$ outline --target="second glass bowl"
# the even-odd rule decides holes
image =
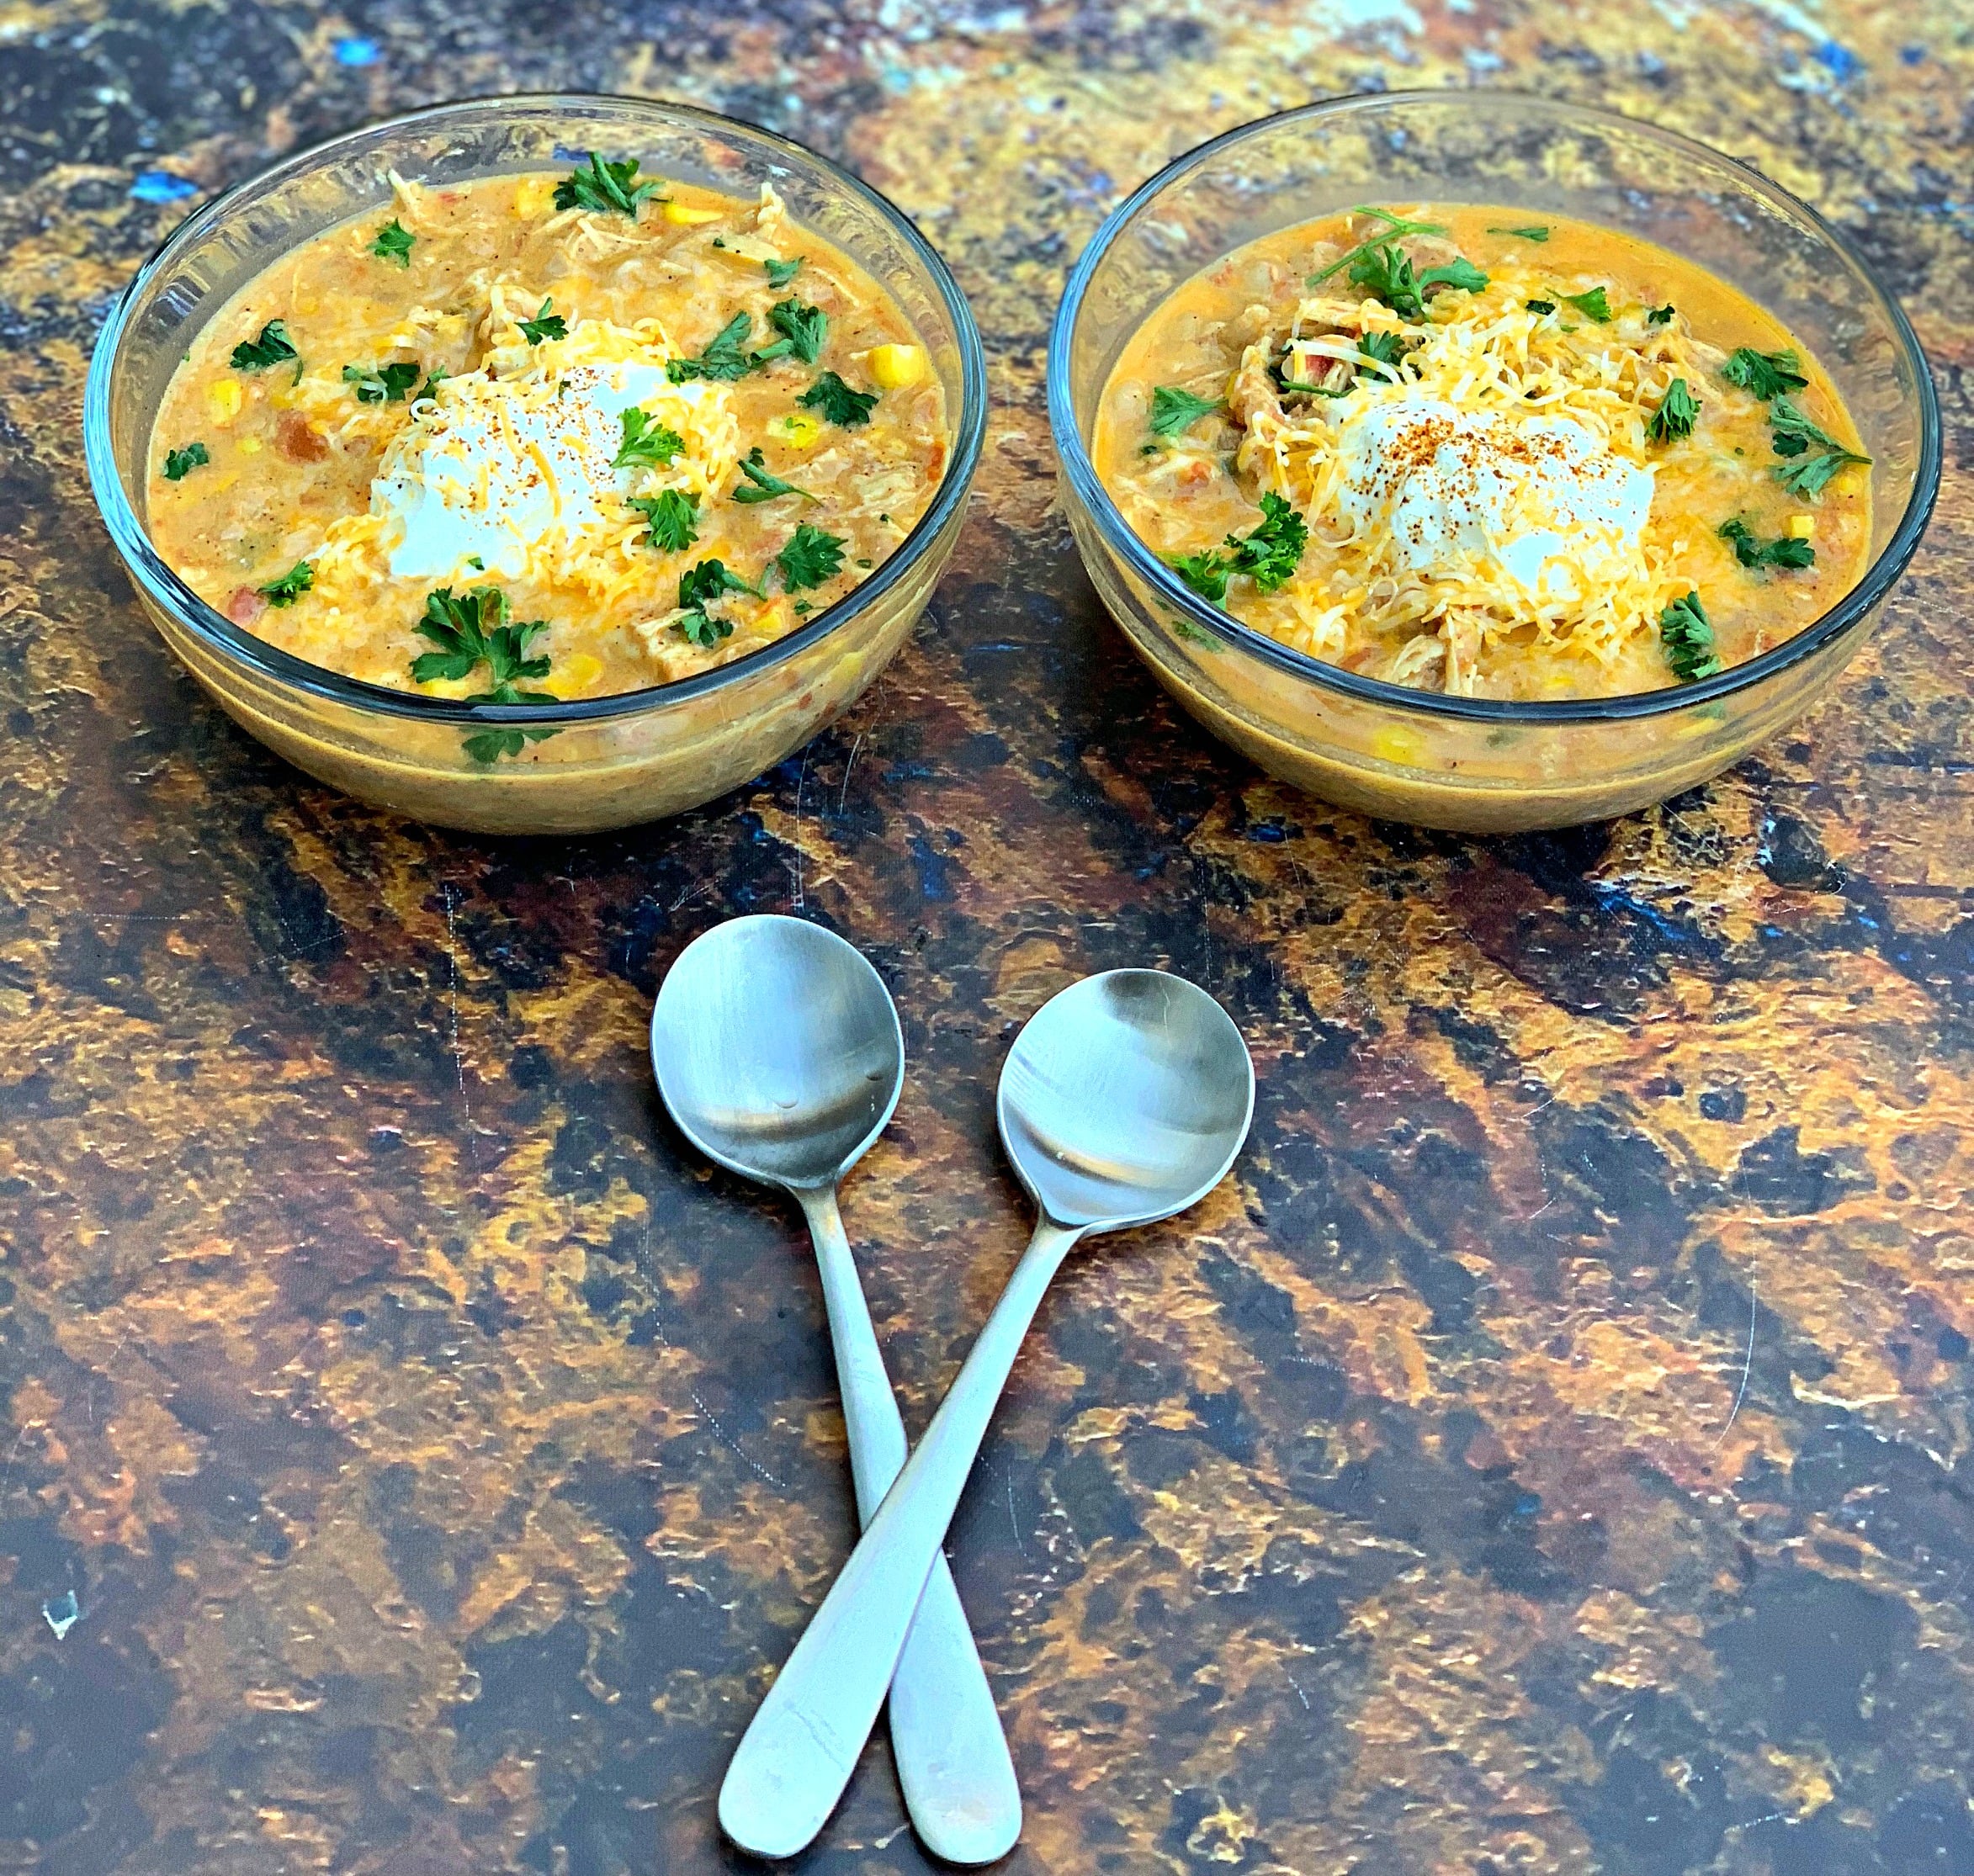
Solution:
[[[1182,156],[1138,190],[1105,222],[1073,271],[1051,335],[1048,405],[1070,523],[1093,583],[1135,649],[1188,711],[1268,771],[1338,803],[1393,819],[1476,833],[1564,826],[1632,811],[1711,778],[1807,710],[1864,644],[1878,608],[1917,546],[1939,489],[1941,436],[1935,392],[1910,323],[1864,260],[1813,211],[1754,171],[1692,140],[1612,114],[1534,97],[1463,91],[1356,97],[1325,102],[1237,129]],[[1822,619],[1766,654],[1710,679],[1662,691],[1605,699],[1527,703],[1443,696],[1366,678],[1312,659],[1239,623],[1194,595],[1134,534],[1097,479],[1088,448],[1101,391],[1126,340],[1173,289],[1251,241],[1282,227],[1359,204],[1476,203],[1599,222],[1681,253],[1740,288],[1808,342],[1832,373],[1874,458],[1874,559],[1859,586]]]
[[[701,804],[772,766],[847,707],[904,644],[953,552],[984,440],[987,397],[984,352],[968,307],[947,269],[899,209],[826,159],[775,135],[686,106],[604,96],[494,98],[438,107],[362,129],[291,158],[195,213],[144,267],[107,320],[93,355],[85,395],[85,447],[93,488],[112,538],[158,631],[192,674],[235,721],[304,771],[359,798],[440,824],[492,833],[582,833],[649,819]],[[494,174],[564,167],[589,151],[637,157],[645,171],[747,198],[772,182],[796,224],[813,228],[845,251],[894,295],[922,337],[945,391],[953,440],[946,477],[911,535],[855,591],[772,644],[703,675],[647,690],[550,706],[492,706],[448,702],[353,680],[287,654],[226,618],[199,598],[157,554],[145,530],[146,470],[151,427],[171,375],[198,329],[278,255],[390,196],[390,172],[437,186]],[[522,760],[488,767],[464,754],[467,738],[500,726],[549,731]]]

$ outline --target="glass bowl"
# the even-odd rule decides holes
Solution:
[[[1913,554],[1935,501],[1942,458],[1937,397],[1913,331],[1895,300],[1843,236],[1808,208],[1754,171],[1694,141],[1614,114],[1526,95],[1463,91],[1358,96],[1319,103],[1236,129],[1175,160],[1108,217],[1072,272],[1052,333],[1047,388],[1066,507],[1088,573],[1133,645],[1188,711],[1268,771],[1330,800],[1383,818],[1464,831],[1497,832],[1574,824],[1635,810],[1713,776],[1808,709],[1865,643],[1880,605]],[[1830,612],[1776,649],[1712,678],[1647,694],[1536,703],[1447,697],[1361,676],[1301,654],[1198,599],[1135,535],[1096,478],[1088,448],[1102,388],[1128,337],[1175,287],[1240,246],[1283,226],[1361,204],[1476,203],[1573,217],[1632,233],[1705,265],[1772,311],[1816,351],[1837,382],[1875,461],[1873,560],[1860,584]]]
[[[942,261],[899,209],[833,163],[785,138],[684,105],[602,96],[542,95],[480,99],[423,110],[350,133],[292,158],[212,202],[186,221],[141,270],[107,320],[93,356],[85,397],[85,455],[96,501],[144,606],[168,645],[216,702],[247,731],[306,773],[364,800],[440,824],[496,834],[581,833],[646,820],[703,803],[772,766],[846,709],[901,647],[952,554],[984,442],[987,396],[984,352],[968,305]],[[911,534],[855,591],[775,643],[704,674],[636,692],[549,706],[493,706],[434,699],[350,679],[275,649],[209,607],[160,558],[146,533],[146,466],[150,433],[171,374],[199,329],[246,282],[285,251],[390,196],[389,172],[440,186],[498,173],[565,167],[593,149],[613,159],[634,155],[647,172],[749,197],[772,181],[795,221],[827,236],[894,295],[921,334],[944,387],[953,437],[946,477]],[[549,732],[518,760],[476,765],[462,747],[475,733],[501,726]]]

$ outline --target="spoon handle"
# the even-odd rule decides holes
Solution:
[[[928,1849],[947,1862],[973,1866],[1006,1856],[1018,1836],[1022,1820],[1020,1792],[996,1708],[946,1559],[938,1552],[916,1602],[891,1682],[890,1728],[898,1774],[915,1832]],[[835,1354],[860,1524],[870,1520],[907,1459],[907,1439],[831,1188],[798,1192],[815,1243]]]
[[[942,1543],[1016,1355],[1049,1282],[1082,1232],[1043,1219],[977,1339],[956,1381],[770,1690],[735,1751],[719,1793],[722,1829],[740,1848],[766,1857],[791,1857],[814,1840],[842,1794],[899,1666],[921,1591],[942,1560]]]

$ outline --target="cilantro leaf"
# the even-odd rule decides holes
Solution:
[[[720,559],[714,557],[700,561],[680,577],[677,604],[687,609],[703,608],[730,593],[745,593],[758,598],[766,596],[760,587],[744,580],[727,568]]]
[[[1550,228],[1543,224],[1520,227],[1488,227],[1487,232],[1511,237],[1534,243],[1546,243],[1550,236]]]
[[[285,607],[313,586],[315,571],[308,560],[300,560],[287,573],[257,589],[274,607]]]
[[[545,297],[533,318],[518,321],[519,328],[530,347],[546,340],[557,341],[567,338],[567,327],[565,317],[552,311],[552,297]]]
[[[1423,318],[1424,305],[1410,260],[1395,246],[1388,245],[1361,251],[1350,266],[1348,279],[1368,295],[1383,301],[1402,319],[1417,321]]]
[[[1668,443],[1691,436],[1701,405],[1693,396],[1683,376],[1674,379],[1647,426],[1648,440],[1655,443]]]
[[[389,363],[377,368],[346,365],[342,373],[342,380],[353,385],[358,402],[374,404],[406,400],[420,375],[420,367],[414,360]]]
[[[820,410],[826,420],[846,428],[866,424],[879,397],[877,392],[858,392],[846,383],[836,372],[825,370],[798,401],[802,405]]]
[[[737,466],[749,485],[735,488],[730,499],[743,505],[759,504],[791,494],[811,500],[815,499],[806,491],[766,470],[762,450],[757,446]]]
[[[1218,605],[1224,601],[1229,567],[1218,552],[1211,550],[1174,559],[1169,563],[1182,580],[1200,596]]]
[[[280,320],[268,321],[254,341],[243,341],[234,347],[230,358],[232,368],[239,371],[260,370],[289,361],[299,361],[300,355]]]
[[[1540,315],[1547,315],[1555,313],[1557,307],[1554,302],[1539,299],[1531,299],[1525,302],[1525,309]]]
[[[804,257],[798,256],[792,260],[763,259],[761,263],[766,272],[769,288],[777,290],[789,285],[803,265]]]
[[[209,464],[210,458],[206,446],[201,441],[195,441],[181,449],[167,451],[164,460],[163,473],[167,480],[174,482],[181,480],[194,468]]]
[[[1779,570],[1804,569],[1815,564],[1815,550],[1810,541],[1785,536],[1764,543],[1738,516],[1722,525],[1717,533],[1733,543],[1739,563],[1748,569],[1772,568]]]
[[[416,402],[430,399],[435,395],[438,387],[446,380],[449,374],[437,367],[428,368],[425,382],[412,396],[410,401]]]
[[[751,331],[751,316],[744,310],[735,315],[698,357],[668,361],[666,370],[669,381],[677,384],[697,379],[715,381],[734,381],[746,376],[757,367],[745,348]]]
[[[1441,286],[1471,293],[1483,291],[1488,284],[1488,276],[1462,257],[1457,257],[1455,261],[1444,266],[1430,268],[1419,276],[1419,289],[1423,299],[1433,288]]]
[[[1722,379],[1765,402],[1789,391],[1807,387],[1808,380],[1800,371],[1798,357],[1791,349],[1764,353],[1747,347],[1738,347],[1720,368]]]
[[[801,524],[775,558],[788,592],[820,586],[841,571],[845,541],[806,522]]]
[[[1649,310],[1647,315],[1647,324],[1653,326],[1663,326],[1670,324],[1675,314],[1675,308],[1670,302],[1664,305]]]
[[[440,648],[414,658],[411,672],[415,682],[464,680],[484,662],[492,681],[491,689],[465,697],[470,703],[550,703],[559,701],[549,693],[521,689],[517,681],[546,676],[551,665],[548,655],[528,656],[528,641],[548,628],[548,621],[539,619],[507,624],[507,600],[501,588],[489,586],[455,595],[449,586],[428,592],[424,613],[413,629]],[[491,760],[494,755],[475,753],[473,741],[485,742],[496,754],[519,752],[522,739],[534,740],[553,732],[500,729],[469,741],[466,748],[475,760]]]
[[[1396,237],[1417,235],[1442,236],[1449,231],[1444,225],[1409,220],[1374,206],[1361,205],[1351,209],[1350,214],[1372,216],[1383,224],[1378,232],[1320,271],[1307,277],[1305,285],[1313,288],[1356,262],[1360,257]]]
[[[1669,665],[1681,681],[1692,681],[1715,675],[1724,668],[1717,654],[1714,631],[1696,591],[1671,602],[1663,610],[1659,623],[1662,644]]]
[[[579,167],[557,184],[553,200],[557,210],[579,208],[593,212],[618,212],[635,220],[644,201],[658,196],[660,184],[654,181],[634,183],[639,165],[634,158],[611,163],[592,151],[586,167]]]
[[[1264,519],[1244,536],[1227,536],[1230,570],[1251,576],[1262,593],[1275,591],[1293,575],[1307,543],[1308,527],[1287,500],[1271,491],[1264,491],[1260,497]]]
[[[371,253],[379,259],[394,262],[408,269],[411,249],[417,239],[394,218],[385,225],[374,238],[370,249]]]
[[[1154,435],[1168,439],[1176,438],[1201,418],[1223,408],[1221,401],[1201,398],[1179,386],[1161,385],[1154,388],[1151,414],[1149,427]]]
[[[1777,396],[1770,408],[1771,446],[1778,456],[1794,459],[1776,466],[1775,474],[1786,490],[1811,500],[1818,499],[1833,476],[1850,464],[1868,465],[1872,458],[1854,453],[1809,420],[1786,396]]]
[[[793,297],[776,303],[770,310],[769,321],[784,337],[755,356],[760,362],[789,350],[804,363],[815,364],[819,359],[827,335],[827,315],[820,309]]]
[[[1403,360],[1409,348],[1407,342],[1402,336],[1395,333],[1369,332],[1361,336],[1356,348],[1361,356],[1376,363],[1395,368]]]
[[[667,489],[654,498],[633,498],[628,505],[644,516],[648,525],[641,543],[666,553],[681,553],[698,540],[698,496],[688,491]]]
[[[701,608],[687,613],[679,622],[681,632],[689,642],[702,648],[709,648],[732,633],[734,628],[730,620],[709,614]]]
[[[1610,323],[1613,317],[1606,299],[1606,289],[1601,284],[1581,294],[1562,296],[1563,302],[1575,307],[1594,323]]]
[[[682,453],[685,443],[678,432],[649,416],[639,406],[632,405],[621,411],[622,442],[612,464],[613,468],[647,469],[663,465]]]

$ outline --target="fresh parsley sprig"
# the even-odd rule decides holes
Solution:
[[[717,556],[698,562],[681,577],[678,587],[678,604],[686,612],[679,623],[682,633],[690,643],[708,649],[730,634],[734,628],[730,620],[714,615],[707,609],[730,593],[744,593],[757,597],[766,597],[761,588],[734,574]]]
[[[1462,257],[1416,275],[1410,258],[1394,245],[1384,245],[1363,252],[1350,267],[1349,279],[1370,296],[1380,299],[1403,320],[1413,322],[1423,321],[1426,299],[1435,288],[1444,287],[1473,293],[1485,289],[1489,277]]]
[[[666,199],[659,194],[661,184],[652,180],[635,182],[639,162],[634,158],[612,163],[592,151],[586,166],[580,167],[559,182],[553,199],[556,210],[578,208],[594,212],[617,212],[635,220],[643,204],[649,199]]]
[[[854,427],[867,423],[880,397],[877,392],[858,392],[832,370],[825,370],[797,401],[804,406],[819,410],[826,420],[844,427]]]
[[[757,446],[736,465],[748,485],[735,487],[730,499],[744,506],[762,503],[792,495],[812,501],[815,499],[809,492],[772,474],[766,469],[763,451]]]
[[[682,435],[634,405],[620,412],[621,444],[613,460],[613,468],[645,469],[663,466],[684,451],[684,442]]]
[[[1260,592],[1274,591],[1293,575],[1308,541],[1308,527],[1287,501],[1270,490],[1260,495],[1263,520],[1244,535],[1228,534],[1223,543],[1225,551],[1216,549],[1175,559],[1170,564],[1191,589],[1213,604],[1223,602],[1228,578],[1241,574],[1251,578]]]
[[[668,379],[675,384],[697,379],[712,381],[735,381],[758,368],[746,348],[752,326],[751,316],[744,310],[735,315],[697,357],[671,359],[666,367]]]
[[[750,356],[756,368],[791,353],[804,363],[812,364],[818,362],[827,335],[827,315],[820,309],[793,297],[776,303],[769,312],[769,322],[783,337]]]
[[[841,571],[846,541],[805,522],[799,526],[794,533],[774,558],[773,564],[780,570],[786,591],[791,592],[821,586]]]
[[[1394,369],[1402,363],[1410,347],[1408,341],[1400,333],[1366,332],[1359,337],[1356,350],[1366,359]]]
[[[628,506],[644,515],[648,526],[640,541],[662,552],[680,553],[698,541],[698,498],[690,491],[667,489],[655,497],[631,499]]]
[[[1743,567],[1753,569],[1799,570],[1814,565],[1816,558],[1814,547],[1808,540],[1784,536],[1764,543],[1739,517],[1735,517],[1721,526],[1717,533],[1733,544],[1738,559]]]
[[[288,572],[258,588],[258,592],[277,608],[284,607],[293,603],[314,585],[314,569],[306,559],[299,560]]]
[[[1613,315],[1607,302],[1606,289],[1601,284],[1581,294],[1562,295],[1563,302],[1576,308],[1586,317],[1595,323],[1611,323]]]
[[[518,321],[518,328],[531,347],[545,341],[559,341],[567,337],[566,321],[563,315],[553,313],[552,296],[546,296],[533,317]]]
[[[1223,401],[1202,398],[1179,386],[1162,385],[1154,387],[1149,427],[1153,435],[1169,440],[1175,439],[1198,420],[1223,408]]]
[[[194,441],[183,448],[167,451],[163,463],[163,473],[167,480],[174,482],[181,480],[194,469],[208,464],[210,459],[207,448],[202,441]]]
[[[353,385],[359,403],[375,404],[407,400],[419,378],[421,368],[415,361],[399,361],[373,368],[352,365],[342,368],[342,380]]]
[[[1551,231],[1547,225],[1533,225],[1521,227],[1488,227],[1486,232],[1508,236],[1533,243],[1545,243],[1549,240]]]
[[[1714,630],[1695,590],[1665,607],[1659,621],[1662,645],[1669,665],[1680,681],[1695,681],[1717,674],[1724,668],[1717,654]]]
[[[231,353],[231,368],[240,371],[258,371],[289,361],[300,362],[300,354],[292,342],[282,321],[276,319],[266,323],[255,340],[238,342]]]
[[[1361,204],[1350,213],[1373,217],[1383,225],[1375,235],[1317,273],[1306,277],[1306,286],[1314,288],[1354,263],[1361,256],[1393,239],[1412,236],[1443,236],[1449,231],[1445,225],[1408,219],[1378,207]]]
[[[766,272],[769,288],[778,290],[789,285],[803,266],[804,257],[799,256],[791,260],[775,258],[763,258],[761,263]]]
[[[528,641],[549,628],[544,619],[507,623],[508,601],[502,589],[491,586],[456,594],[448,586],[427,593],[425,611],[413,629],[440,649],[417,655],[411,667],[414,681],[457,681],[469,677],[484,662],[493,684],[491,690],[468,697],[465,702],[505,704],[557,702],[551,694],[519,690],[517,681],[547,676],[551,661],[547,655],[528,656]]]
[[[1870,465],[1871,458],[1853,452],[1808,419],[1788,397],[1778,396],[1770,405],[1771,447],[1778,456],[1791,459],[1775,467],[1775,474],[1787,491],[1812,500],[1818,499],[1833,478],[1843,469],[1851,464]]]
[[[1647,313],[1647,323],[1651,326],[1669,326],[1674,317],[1676,310],[1673,304],[1668,303],[1661,306],[1651,309]]]
[[[1673,379],[1647,426],[1648,439],[1653,443],[1665,443],[1690,437],[1702,405],[1693,395],[1683,376]]]
[[[1809,380],[1802,374],[1797,353],[1787,349],[1765,353],[1747,346],[1737,348],[1722,364],[1720,375],[1727,381],[1766,403],[1791,390],[1807,388]]]
[[[371,245],[370,252],[379,259],[394,262],[408,270],[411,250],[417,238],[394,219],[384,225]]]

